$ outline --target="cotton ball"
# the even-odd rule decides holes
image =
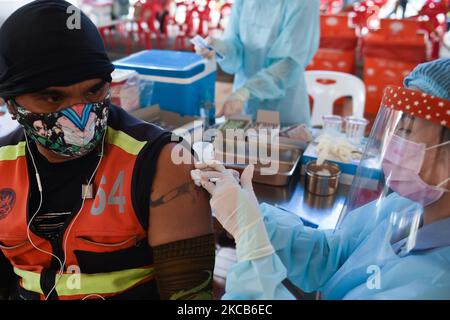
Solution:
[[[197,169],[193,170],[191,170],[190,175],[191,173],[191,178],[194,182],[196,186],[200,187],[201,185],[201,170]]]

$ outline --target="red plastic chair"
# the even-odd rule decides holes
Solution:
[[[375,29],[379,26],[380,22],[380,18],[379,14],[380,10],[389,0],[363,0],[363,1],[354,3],[350,12],[349,11],[350,26],[354,27],[358,38],[358,42],[356,51],[358,60],[362,60],[363,48],[363,30],[371,29]]]
[[[191,1],[184,1],[176,4],[175,10],[171,16],[166,20],[166,24],[167,24],[164,28],[165,32],[164,36],[167,40],[169,30],[175,29],[176,36],[175,34],[174,50],[184,50],[188,48],[186,44],[189,38],[189,30],[190,12],[192,4]],[[184,16],[181,20],[179,16]]]
[[[137,32],[137,36],[141,45],[145,45],[146,49],[151,49],[152,45],[151,41],[153,37],[156,38],[158,48],[162,48],[162,37],[161,33],[159,29],[159,23],[157,17],[159,13],[163,11],[163,9],[159,3],[147,0],[141,0],[136,3],[134,7],[135,11],[135,18],[133,30],[135,32]]]
[[[430,59],[437,59],[439,56],[440,47],[443,38],[447,30],[446,17],[447,11],[449,7],[448,1],[444,0],[428,0],[424,5],[415,18],[416,18],[419,24],[419,29],[423,31],[426,34],[431,46],[430,55]]]
[[[379,20],[379,12],[382,7],[386,4],[388,0],[365,0],[360,2],[354,3],[352,10],[350,13],[351,24],[359,30],[366,28],[372,28],[372,20]]]
[[[104,44],[113,48],[118,44],[123,45],[126,49],[126,55],[131,53],[133,37],[132,32],[130,32],[129,23],[131,22],[127,19],[120,20],[114,21],[109,25],[103,26],[98,27],[99,32],[103,40]],[[115,35],[119,35],[119,41],[116,40]]]
[[[208,0],[203,8],[195,3],[194,4],[190,11],[188,23],[188,30],[191,36],[199,35],[203,37],[207,36],[209,32],[209,27],[211,20],[210,13],[211,15],[210,4],[211,0]]]
[[[223,4],[220,9],[220,15],[219,20],[216,25],[211,26],[210,29],[213,30],[219,30],[224,31],[226,22],[231,15],[232,11],[232,3],[228,2],[224,4]]]
[[[320,0],[320,9],[321,13],[330,14],[334,14],[338,13],[343,9],[344,5],[343,0]]]

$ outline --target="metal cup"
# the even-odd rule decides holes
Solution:
[[[326,162],[319,166],[315,160],[307,163],[305,170],[305,186],[308,191],[316,195],[323,196],[329,196],[335,194],[338,188],[341,171],[338,165],[330,162]],[[324,174],[325,169],[330,175]]]

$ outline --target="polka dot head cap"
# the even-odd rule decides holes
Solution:
[[[446,127],[450,129],[450,100],[441,99],[435,96],[424,93],[420,91],[412,90],[401,87],[392,86],[388,86],[385,90],[382,103],[385,107],[404,112],[416,117],[419,117]]]

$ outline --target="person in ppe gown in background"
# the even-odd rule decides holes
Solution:
[[[322,299],[450,299],[450,59],[442,59],[418,66],[405,80],[405,87],[387,87],[367,147],[357,171],[346,205],[335,230],[319,230],[305,227],[297,215],[291,214],[264,203],[259,205],[252,188],[252,165],[245,169],[239,181],[220,164],[198,164],[201,171],[201,183],[212,195],[210,203],[217,219],[235,239],[238,262],[228,271],[225,299],[292,299],[294,295],[281,283],[286,279],[305,292],[318,291]]]
[[[235,74],[233,93],[218,112],[217,116],[240,114],[244,111],[255,118],[258,109],[280,111],[280,121],[287,124],[310,123],[310,111],[306,85],[304,77],[304,71],[318,49],[320,28],[319,0],[234,0],[231,17],[222,39],[210,38],[208,40],[211,46],[225,58],[218,63],[226,73]],[[216,52],[196,47],[197,54],[207,58],[212,58]]]

